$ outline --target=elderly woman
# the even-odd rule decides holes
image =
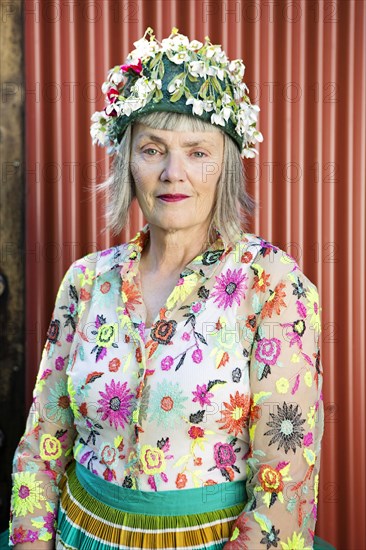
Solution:
[[[107,223],[117,235],[127,223],[129,207],[135,197],[148,223],[128,242],[78,259],[69,267],[60,286],[43,353],[26,430],[15,453],[9,545],[19,548],[62,548],[83,550],[132,549],[313,549],[317,507],[321,442],[323,431],[322,370],[319,351],[320,309],[317,289],[288,254],[255,234],[245,232],[242,226],[256,203],[246,194],[242,158],[255,156],[254,144],[263,138],[256,128],[257,108],[250,103],[243,81],[244,66],[241,60],[230,61],[218,45],[189,40],[174,28],[169,38],[157,42],[150,27],[122,66],[113,67],[103,88],[107,98],[106,109],[93,115],[92,137],[115,155],[111,178],[99,188],[108,191]]]

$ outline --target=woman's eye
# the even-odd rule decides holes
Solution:
[[[156,156],[151,154],[150,153],[148,153],[152,151],[157,152],[157,150],[153,148],[149,148],[147,149],[146,149],[143,151],[145,155],[145,153],[149,156]]]

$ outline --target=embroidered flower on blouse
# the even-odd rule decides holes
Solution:
[[[177,324],[174,320],[169,321],[165,320],[158,320],[151,331],[151,339],[160,344],[167,345],[171,340],[175,333]]]
[[[66,380],[61,378],[55,385],[56,386],[50,388],[50,392],[48,400],[45,406],[45,410],[47,419],[52,420],[56,422],[60,421],[64,423],[70,424],[72,420],[73,416],[72,411],[70,407],[70,398],[68,394],[67,385]]]
[[[255,358],[259,361],[265,364],[270,365],[275,365],[279,356],[281,352],[281,341],[277,338],[273,338],[269,339],[263,338],[257,342],[257,346],[255,352]]]
[[[309,305],[308,310],[311,314],[310,323],[311,327],[318,333],[321,334],[321,326],[320,311],[323,309],[319,305],[319,295],[314,285],[308,287],[306,295]]]
[[[283,308],[288,307],[284,299],[286,297],[286,293],[282,291],[286,285],[282,281],[276,285],[275,290],[271,294],[267,301],[265,303],[261,311],[261,318],[264,319],[267,317],[272,318],[273,313],[280,315]]]
[[[62,449],[60,441],[55,437],[49,434],[43,434],[41,438],[40,445],[40,457],[44,460],[54,460],[60,457],[62,453]]]
[[[248,277],[247,273],[242,274],[242,268],[231,270],[230,268],[219,276],[215,276],[216,281],[213,292],[211,292],[211,297],[216,297],[214,302],[218,302],[218,307],[226,309],[228,307],[232,307],[234,300],[240,305],[240,301],[242,297],[245,297],[245,292],[248,287],[246,284]]]
[[[218,467],[221,473],[228,481],[232,481],[234,478],[234,469],[237,473],[241,473],[239,469],[235,464],[237,457],[237,453],[239,453],[241,449],[240,447],[235,447],[238,438],[233,438],[230,443],[223,443],[219,442],[214,445],[214,455],[215,465],[207,470],[211,471]]]
[[[291,538],[287,537],[287,542],[281,541],[281,544],[282,550],[311,550],[311,547],[307,546],[305,546],[305,541],[302,534],[300,533],[293,532],[292,536]]]
[[[271,507],[276,502],[277,498],[282,502],[284,501],[283,493],[282,493],[284,486],[284,481],[288,481],[292,479],[289,475],[290,463],[288,462],[283,462],[278,464],[276,468],[272,468],[268,463],[261,466],[258,473],[258,478],[260,485],[256,486],[255,491],[258,492],[264,491],[263,501],[267,507]]]
[[[116,323],[112,324],[106,324],[106,318],[102,315],[98,314],[95,321],[95,326],[97,330],[92,330],[91,333],[96,336],[96,345],[91,351],[92,355],[96,351],[96,362],[101,360],[105,357],[107,353],[107,349],[110,347],[118,348],[118,344],[114,341],[118,336],[118,328]]]
[[[268,444],[269,446],[273,444],[278,443],[277,451],[283,446],[286,455],[290,448],[296,453],[296,446],[302,447],[302,442],[304,429],[302,425],[307,420],[301,417],[301,412],[298,412],[299,406],[300,405],[288,404],[284,401],[282,408],[277,404],[277,414],[269,413],[273,420],[265,424],[273,428],[264,433],[264,435],[272,435],[272,437]]]
[[[265,536],[261,539],[260,543],[266,545],[268,550],[273,546],[273,548],[278,548],[278,544],[276,544],[280,541],[280,537],[278,537],[279,532],[280,534],[280,529],[276,529],[272,524],[270,531],[269,532],[264,530],[261,531],[262,535],[264,535]]]
[[[45,500],[44,493],[42,486],[42,481],[37,481],[36,473],[24,472],[18,472],[14,474],[13,491],[13,506],[14,514],[21,516],[24,516],[29,513],[33,513],[35,509],[42,509],[41,502]]]
[[[57,319],[52,319],[50,323],[47,333],[47,338],[52,344],[56,344],[58,340],[60,332],[60,321]]]
[[[125,305],[128,310],[134,311],[137,304],[141,304],[141,295],[138,289],[135,285],[124,279],[122,281],[122,298]]]
[[[92,304],[96,306],[99,309],[105,307],[113,307],[113,305],[117,299],[120,293],[120,279],[115,271],[103,275],[93,289],[92,300]]]
[[[209,392],[208,390],[208,386],[205,384],[201,386],[199,385],[196,386],[196,390],[191,393],[195,396],[192,401],[195,402],[199,401],[201,407],[202,406],[207,405],[211,405],[211,399],[214,395],[215,394]]]
[[[179,383],[174,383],[164,379],[162,382],[157,384],[156,389],[151,393],[150,404],[151,413],[149,419],[155,421],[164,428],[174,428],[175,423],[179,421],[184,413],[185,407],[184,402],[188,399],[180,387]]]
[[[231,393],[230,396],[230,404],[224,402],[223,404],[226,409],[221,411],[222,418],[216,421],[219,423],[225,424],[218,429],[222,430],[226,430],[229,434],[234,433],[235,436],[243,432],[247,421],[250,408],[250,395],[240,394],[237,390],[234,397]]]
[[[14,528],[14,531],[10,538],[10,539],[14,545],[23,543],[28,542],[33,542],[37,540],[38,538],[38,531],[26,530],[25,530],[21,527],[17,528]]]
[[[157,446],[145,445],[141,448],[140,456],[143,472],[148,475],[148,483],[154,491],[157,491],[157,483],[168,482],[168,478],[164,471],[166,468],[166,460],[172,459],[174,455],[168,454],[170,447],[170,442],[169,438],[163,438],[157,441]],[[157,474],[161,474],[158,477]]]
[[[157,474],[165,470],[166,466],[164,452],[157,447],[153,447],[150,445],[144,445],[141,450],[140,455],[144,473],[150,475]]]
[[[124,428],[131,410],[133,394],[127,386],[127,382],[122,383],[118,382],[116,383],[112,378],[111,385],[105,384],[105,392],[98,391],[102,398],[97,402],[102,405],[100,406],[97,411],[103,413],[101,420],[103,421],[108,418],[110,425],[115,427],[117,429],[119,425]]]

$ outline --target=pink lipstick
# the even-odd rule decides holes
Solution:
[[[183,200],[190,197],[180,194],[165,194],[163,195],[159,195],[158,198],[167,202],[174,202]]]

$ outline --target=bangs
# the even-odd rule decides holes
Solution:
[[[155,112],[143,115],[136,120],[135,123],[142,123],[154,129],[166,130],[173,131],[171,130],[191,132],[212,132],[214,131],[223,133],[221,129],[216,126],[197,117],[188,115],[181,113],[167,112]]]

